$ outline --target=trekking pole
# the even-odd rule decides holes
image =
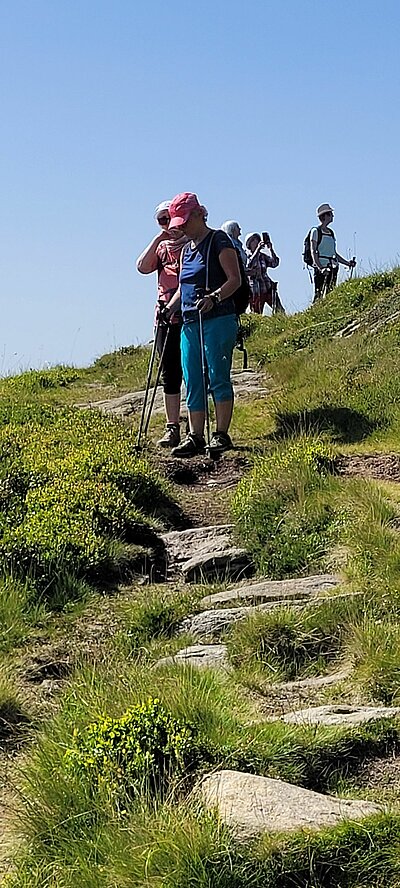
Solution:
[[[327,265],[324,271],[324,280],[321,292],[321,299],[325,298],[328,292],[328,283],[330,275],[331,269],[330,265]]]
[[[158,316],[156,326],[151,354],[149,362],[148,371],[144,396],[141,415],[136,443],[136,450],[140,450],[141,439],[142,435],[149,392],[157,348],[158,337],[161,320]]]
[[[211,457],[210,446],[210,422],[208,398],[207,369],[205,355],[203,319],[201,311],[199,309],[199,337],[200,343],[201,361],[202,383],[204,404],[205,416],[206,442],[206,452],[209,458]]]
[[[276,315],[277,299],[277,284],[275,281],[272,290],[272,316]]]
[[[151,397],[148,410],[143,432],[145,437],[146,437],[153,408],[157,390],[159,383],[163,366],[163,362],[170,330],[170,325],[167,321],[167,329],[164,341],[159,359],[159,363]],[[161,326],[166,323],[161,321],[160,327]]]
[[[351,268],[350,270],[349,279],[350,280],[352,279],[353,273],[355,267],[355,263]],[[356,261],[356,257],[354,254],[353,259],[354,264]]]
[[[238,319],[238,329],[236,343],[236,348],[243,353],[243,370],[248,370],[248,355],[247,350],[244,344],[244,337],[243,328],[240,322],[240,319]]]

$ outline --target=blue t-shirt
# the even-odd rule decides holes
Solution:
[[[182,255],[182,266],[180,275],[181,309],[184,323],[189,323],[197,320],[198,316],[196,305],[198,299],[204,296],[206,284],[206,258],[211,236],[213,236],[208,262],[208,284],[210,292],[218,289],[226,280],[226,276],[219,261],[219,255],[224,248],[234,249],[232,241],[226,233],[220,230],[214,232],[210,231],[202,241],[195,247],[190,241],[184,249]],[[232,314],[236,314],[233,299],[229,297],[218,304],[203,316],[204,320]]]

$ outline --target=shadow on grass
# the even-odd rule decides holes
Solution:
[[[6,744],[9,745],[21,739],[26,732],[27,728],[30,723],[29,718],[17,701],[11,698],[2,701],[0,705],[0,745]]]
[[[334,440],[341,443],[354,443],[364,440],[378,428],[378,424],[357,411],[347,407],[318,407],[310,410],[306,410],[295,413],[278,413],[276,417],[276,430],[273,437],[280,440],[293,436],[312,433],[329,432]]]

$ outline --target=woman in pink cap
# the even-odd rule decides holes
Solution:
[[[207,225],[203,207],[194,193],[185,192],[177,195],[169,206],[170,220],[169,230],[178,230],[190,240],[182,251],[179,289],[168,306],[168,311],[172,312],[180,305],[183,322],[181,337],[182,366],[186,387],[190,431],[184,441],[172,451],[173,456],[190,457],[204,452],[206,444],[204,436],[205,410],[199,326],[199,312],[203,322],[204,347],[209,389],[214,401],[217,427],[211,438],[209,450],[217,455],[233,446],[228,433],[233,409],[233,392],[230,376],[233,349],[236,343],[238,324],[235,307],[232,296],[241,287],[241,277],[237,255],[231,239],[223,230],[211,230]]]
[[[140,273],[147,274],[157,271],[158,279],[158,302],[156,312],[156,321],[161,306],[168,304],[178,288],[179,265],[181,252],[188,238],[178,230],[169,231],[170,217],[169,211],[170,201],[164,201],[156,207],[155,218],[161,230],[147,246],[137,260],[137,268]],[[178,314],[171,317],[169,326],[160,324],[157,345],[158,353],[161,354],[167,333],[168,337],[163,358],[162,375],[166,421],[165,435],[157,442],[162,447],[174,447],[180,443],[180,398],[182,378],[180,343],[181,320]]]

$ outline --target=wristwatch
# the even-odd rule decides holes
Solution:
[[[219,289],[208,295],[210,296],[209,297],[212,301],[214,305],[215,306],[221,302],[221,290]]]

